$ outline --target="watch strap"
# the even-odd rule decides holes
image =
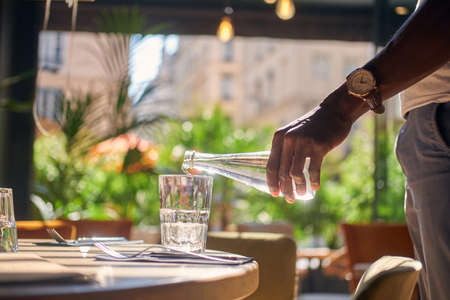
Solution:
[[[382,100],[380,95],[378,91],[378,89],[374,89],[374,90],[370,92],[367,96],[363,97],[365,101],[368,105],[371,110],[378,114],[383,114],[385,110],[385,108],[383,104],[382,105]]]

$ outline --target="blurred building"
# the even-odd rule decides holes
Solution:
[[[171,77],[170,83],[181,114],[187,116],[198,111],[200,107],[210,107],[219,102],[224,109],[230,113],[238,124],[250,123],[255,124],[271,123],[277,125],[289,122],[305,113],[322,101],[325,96],[344,81],[347,74],[357,67],[362,66],[373,53],[373,49],[370,43],[360,42],[350,42],[303,40],[290,40],[259,38],[234,38],[231,42],[223,43],[213,36],[181,36],[178,51],[171,57],[162,63],[161,69],[165,75]]]
[[[61,98],[63,91],[69,92],[74,95],[81,95],[89,92],[95,95],[103,93],[112,82],[111,76],[105,72],[100,60],[99,56],[103,55],[97,42],[95,33],[83,33],[79,32],[72,35],[66,32],[50,31],[40,32],[39,45],[39,71],[37,80],[36,101],[36,107],[38,116],[44,119],[54,119],[58,117],[57,114],[58,106],[61,105]]]
[[[356,68],[363,65],[373,54],[373,47],[371,43],[363,42],[355,42],[237,37],[227,43],[223,43],[214,36],[180,36],[177,51],[171,55],[163,52],[158,76],[154,81],[156,87],[152,93],[148,108],[143,108],[136,112],[138,118],[144,117],[151,111],[163,112],[188,117],[202,110],[212,108],[217,102],[231,115],[237,124],[269,124],[278,125],[285,124],[297,118],[314,107],[345,80],[346,75]],[[106,55],[99,44],[98,35],[94,33],[76,33],[71,36],[68,32],[41,32],[39,47],[39,60],[40,70],[37,83],[38,87],[36,96],[37,112],[42,119],[54,119],[63,90],[75,94],[91,93],[101,95],[114,89],[115,80],[105,67],[106,60],[101,57]],[[399,115],[398,105],[391,105],[395,115]]]

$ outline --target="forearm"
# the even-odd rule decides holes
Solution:
[[[424,2],[397,32],[385,48],[374,58],[365,65],[364,68],[371,70],[377,81],[379,91],[383,100],[387,99],[407,88],[414,84],[435,71],[450,59],[450,1],[446,0],[429,0]]]
[[[364,66],[374,74],[382,100],[386,100],[419,81],[439,68],[450,59],[450,0],[428,0],[413,14],[397,32],[385,48]],[[368,110],[368,105],[358,98],[348,94],[345,82],[321,103],[320,107],[332,109],[346,121],[353,122]]]

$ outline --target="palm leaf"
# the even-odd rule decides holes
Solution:
[[[0,91],[1,91],[5,88],[21,81],[31,77],[35,75],[36,73],[36,71],[35,70],[31,70],[21,73],[21,74],[5,78],[0,81]]]

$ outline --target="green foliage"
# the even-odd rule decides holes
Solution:
[[[373,132],[373,119],[365,119],[359,128],[355,128],[346,144],[328,154],[322,167],[321,182],[321,188],[312,201],[287,204],[283,198],[274,198],[250,189],[241,189],[240,197],[235,203],[235,219],[236,223],[252,221],[256,222],[287,221],[293,223],[296,239],[303,240],[315,236],[324,237],[328,245],[332,247],[338,247],[340,243],[337,232],[339,224],[344,221],[349,222],[370,222],[373,214],[374,189]],[[393,151],[396,129],[392,125],[381,138],[385,138],[386,148],[384,152],[388,167],[388,180],[383,193],[383,197],[377,206],[379,219],[386,221],[404,222],[403,202],[404,192],[404,177]]]
[[[105,169],[101,163],[84,160],[72,161],[68,169],[64,136],[40,137],[35,145],[35,168],[39,194],[52,203],[59,215],[66,216],[75,212],[83,217],[108,218],[128,217],[137,223],[158,224],[159,218],[158,181],[157,174],[170,173],[179,173],[185,150],[193,149],[201,152],[220,153],[248,152],[268,149],[274,128],[237,128],[220,108],[216,107],[212,112],[193,117],[188,121],[179,121],[173,120],[165,123],[161,132],[156,138],[159,158],[155,168],[130,174],[123,171]],[[374,196],[373,169],[373,125],[371,119],[366,119],[359,128],[355,128],[347,144],[328,155],[322,168],[321,187],[314,200],[306,202],[286,203],[283,198],[276,198],[220,176],[215,176],[212,215],[212,225],[222,226],[227,222],[263,222],[290,221],[294,226],[296,238],[302,240],[312,236],[323,236],[330,247],[338,247],[337,227],[342,221],[353,222],[371,222]],[[386,156],[388,167],[388,180],[383,197],[377,207],[379,218],[386,221],[404,221],[403,206],[404,179],[394,154],[393,147],[396,128],[390,127],[386,133]],[[122,157],[124,166],[131,165],[140,160],[137,151],[130,151]],[[230,217],[224,214],[224,208],[232,206],[233,220],[223,220]]]
[[[273,129],[268,127],[260,129],[250,128],[238,128],[234,125],[229,117],[217,106],[212,112],[205,112],[201,115],[192,118],[188,121],[174,121],[169,123],[164,131],[158,139],[163,146],[160,148],[159,163],[160,171],[166,173],[179,173],[185,151],[193,149],[200,152],[215,153],[227,153],[261,151],[263,149],[268,149]],[[220,212],[222,206],[230,204],[240,197],[243,186],[230,180],[217,175],[214,179],[214,189],[212,213],[211,217],[213,222],[224,223],[217,219],[225,217]],[[265,194],[257,192],[260,196]]]
[[[32,100],[26,101],[17,101],[13,99],[1,98],[0,96],[0,109],[4,109],[15,112],[22,113],[26,113],[31,111],[33,102]],[[35,71],[28,71],[15,76],[11,76],[0,80],[0,92],[1,94],[4,90],[13,85],[29,78],[35,75]]]
[[[66,140],[63,134],[57,134],[47,137],[41,137],[35,141],[34,148],[35,153],[34,158],[35,180],[34,193],[41,197],[45,201],[52,204],[56,217],[68,217],[72,213],[78,213],[80,217],[89,217],[89,211],[91,211],[99,204],[100,194],[99,186],[103,185],[105,178],[94,168],[84,161],[71,159],[66,149]]]
[[[137,205],[145,206],[149,197],[148,188],[156,185],[155,177],[151,170],[144,172],[139,166],[144,154],[133,147],[119,159],[123,172],[105,169],[103,159],[96,161],[90,159],[89,152],[99,143],[143,127],[152,127],[164,117],[159,113],[152,111],[151,99],[145,98],[156,87],[152,82],[148,83],[138,98],[133,102],[128,93],[130,81],[128,72],[129,68],[130,56],[143,40],[142,35],[131,36],[136,32],[144,32],[145,19],[136,8],[130,9],[120,9],[104,14],[99,26],[106,32],[97,35],[98,48],[91,49],[102,66],[104,71],[111,79],[112,84],[107,87],[105,95],[76,94],[70,98],[63,96],[58,113],[59,117],[54,121],[59,125],[60,133],[52,134],[47,137],[40,137],[35,144],[35,192],[45,201],[53,205],[56,217],[91,218],[95,219],[116,218],[127,218],[141,221],[145,219]],[[145,105],[146,117],[136,117],[135,112],[141,110]],[[136,166],[140,168],[136,171],[127,173],[130,168]],[[160,30],[161,26],[156,26],[150,30]],[[148,218],[154,221],[153,215]]]
[[[312,216],[316,215],[316,231],[321,233],[331,246],[337,246],[337,229],[340,222],[373,222],[374,206],[374,179],[373,174],[374,170],[373,137],[373,119],[366,118],[359,128],[355,129],[350,138],[350,152],[342,159],[338,153],[331,152],[326,160],[322,169],[321,188],[314,201],[320,202],[327,214],[321,215],[317,209],[311,212]],[[395,126],[390,126],[385,133],[380,132],[380,138],[384,139],[385,149],[382,153],[387,162],[387,181],[381,194],[380,201],[376,205],[378,220],[393,222],[405,222],[403,206],[405,179],[394,153],[394,143],[397,130]]]
[[[102,164],[85,158],[81,159],[69,158],[65,150],[65,137],[61,134],[55,134],[47,137],[42,136],[36,140],[34,147],[35,185],[34,192],[48,203],[52,204],[56,217],[91,219],[121,219],[125,218],[139,222],[154,224],[159,221],[159,207],[157,197],[157,177],[151,170],[136,172],[132,174],[104,168]]]
[[[387,181],[384,196],[378,205],[378,218],[386,221],[401,222],[405,222],[404,207],[405,181],[405,177],[395,154],[395,138],[401,124],[393,123],[388,130],[385,137],[387,144],[386,148],[388,153],[386,156],[387,172]]]

